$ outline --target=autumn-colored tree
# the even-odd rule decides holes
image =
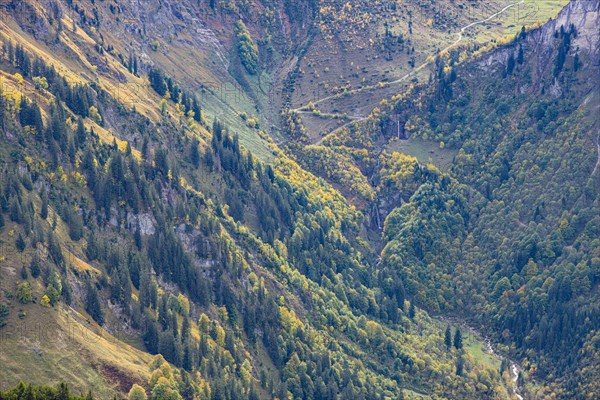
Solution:
[[[147,396],[146,392],[143,387],[137,384],[134,384],[131,388],[128,394],[128,400],[147,400]]]

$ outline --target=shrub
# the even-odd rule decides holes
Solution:
[[[134,384],[128,394],[128,399],[131,400],[145,400],[147,399],[147,395],[144,389],[144,388],[137,384]]]
[[[30,284],[27,282],[23,282],[17,286],[17,297],[20,302],[24,304],[25,304],[29,303],[33,301],[33,293]]]

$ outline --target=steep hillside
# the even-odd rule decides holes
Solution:
[[[300,144],[291,145],[301,163],[326,178],[357,204],[368,210],[366,224],[375,230],[384,228],[380,276],[402,281],[408,294],[432,313],[462,318],[477,324],[498,344],[499,350],[522,361],[523,377],[540,381],[526,385],[526,396],[589,398],[598,393],[597,381],[598,283],[598,195],[600,188],[598,138],[600,39],[597,31],[599,3],[595,1],[575,1],[540,29],[522,30],[505,44],[481,50],[465,60],[459,49],[438,56],[423,72],[430,75],[428,84],[412,85],[408,90],[381,102],[364,120],[351,123],[314,144],[306,144],[301,126],[306,114],[289,117],[288,124]],[[376,242],[375,231],[369,236]]]
[[[472,62],[459,63],[456,53],[437,59],[432,85],[418,87],[380,108],[369,123],[332,135],[323,142],[328,151],[343,153],[372,180],[377,198],[373,216],[375,222],[397,205],[385,221],[382,273],[400,278],[416,302],[432,312],[459,316],[480,324],[499,344],[499,349],[520,359],[526,375],[542,383],[526,387],[526,396],[573,398],[592,398],[598,393],[597,334],[600,327],[598,257],[600,176],[599,171],[599,94],[600,39],[597,29],[600,5],[597,1],[574,1],[554,20],[534,31],[523,31],[509,43],[489,53],[483,53]],[[446,173],[440,172],[432,163],[443,163],[448,151],[455,155],[451,164],[445,164]],[[391,140],[375,165],[383,141]],[[418,157],[390,152],[396,148]]]
[[[286,89],[290,92],[289,108],[300,114],[307,131],[308,141],[316,143],[325,135],[355,121],[365,120],[382,99],[391,97],[418,81],[423,82],[428,79],[429,72],[427,68],[437,54],[451,49],[460,50],[459,58],[464,59],[475,50],[491,42],[501,43],[516,33],[523,26],[535,26],[555,16],[568,1],[492,1],[478,2],[468,1],[436,2],[415,0],[406,2],[386,1],[375,2],[369,1],[351,3],[340,1],[328,2],[321,7],[319,15],[319,28],[314,35],[311,45],[290,74]]]
[[[417,397],[507,398],[511,383],[498,372],[496,363],[475,357],[481,342],[446,346],[443,329],[407,299],[401,281],[384,280],[378,275],[376,255],[361,236],[362,213],[323,180],[302,169],[264,135],[251,131],[266,145],[271,165],[259,160],[241,144],[250,145],[219,120],[208,117],[209,99],[200,104],[190,88],[159,64],[127,58],[108,42],[99,47],[104,7],[120,19],[108,1],[95,14],[92,2],[47,3],[49,12],[41,12],[34,2],[12,2],[1,5],[9,12],[2,22],[0,117],[1,137],[0,236],[2,240],[0,318],[2,329],[2,385],[4,390],[22,379],[44,385],[66,379],[79,394],[91,389],[99,396],[124,395],[136,383],[154,398],[328,398]],[[243,67],[252,71],[254,44],[248,37],[252,24],[234,23]],[[117,81],[128,87],[139,82],[138,91],[123,93]],[[65,12],[76,9],[81,25]],[[29,331],[39,323],[45,329]]]
[[[467,334],[457,317],[478,325],[504,355],[518,360],[524,373],[516,386],[526,396],[594,397],[597,392],[598,272],[598,93],[598,1],[572,2],[557,18],[540,28],[522,29],[504,13],[522,6],[530,24],[554,15],[563,1],[481,2],[318,2],[226,1],[0,0],[0,321],[0,390],[10,389],[21,380],[44,385],[67,381],[76,393],[91,391],[101,399],[144,392],[153,399],[233,399],[442,398],[507,399],[514,395],[515,385],[508,360],[489,353],[482,336]],[[366,99],[354,123],[320,139],[320,125],[355,111],[355,94]],[[482,21],[461,35],[482,44],[496,35],[512,37],[484,48],[477,45],[455,48],[457,29]],[[408,90],[378,82],[399,80],[416,67],[419,72]],[[325,101],[306,105],[311,84],[325,89]],[[426,311],[453,317],[452,323],[431,318]],[[21,384],[14,392],[34,391]],[[319,69],[329,69],[321,82]]]
[[[146,75],[150,68],[157,68],[180,84],[185,85],[188,95],[197,95],[204,114],[209,118],[219,115],[240,134],[242,142],[260,156],[268,158],[270,153],[264,140],[259,137],[256,124],[249,124],[240,117],[242,113],[256,117],[267,128],[266,120],[271,119],[266,110],[277,116],[277,112],[269,108],[269,89],[272,85],[270,76],[279,59],[292,51],[291,39],[302,41],[297,24],[306,24],[302,18],[294,17],[292,24],[287,12],[299,13],[298,7],[284,7],[281,3],[263,2],[165,1],[109,1],[7,0],[0,4],[2,31],[5,35],[22,44],[29,51],[42,57],[57,68],[72,82],[79,81],[94,82],[128,108],[135,107],[137,111],[156,121],[159,110]],[[239,20],[245,21],[260,49],[259,68],[251,73],[244,69],[237,50],[237,39],[232,33],[234,25]],[[180,100],[172,96],[176,104]]]

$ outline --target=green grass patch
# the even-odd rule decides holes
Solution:
[[[494,370],[499,371],[501,364],[501,358],[497,355],[488,351],[487,343],[486,342],[481,335],[469,329],[463,325],[456,323],[444,321],[435,318],[431,318],[443,332],[449,324],[454,335],[455,329],[460,329],[463,336],[463,345],[465,350],[477,360],[477,363]]]
[[[446,148],[441,149],[439,143],[431,141],[425,141],[421,139],[417,139],[399,140],[395,139],[390,141],[386,147],[387,150],[391,152],[398,152],[415,157],[416,157],[420,164],[432,163],[442,171],[448,171],[452,165],[454,158],[457,154],[456,150]]]
[[[431,399],[431,397],[430,396],[418,393],[412,390],[406,389],[404,389],[404,394],[406,399],[424,400]]]
[[[227,83],[219,88],[214,88],[210,90],[200,91],[197,94],[202,101],[202,108],[206,119],[210,125],[215,118],[224,123],[231,133],[237,133],[240,139],[240,143],[254,155],[265,161],[269,162],[273,160],[273,155],[266,142],[259,135],[257,129],[249,127],[244,120],[240,118],[239,113],[244,112],[250,115],[256,115],[257,111],[251,98],[247,95],[243,89],[230,83]],[[260,130],[267,130],[266,121],[261,117],[260,124]]]
[[[489,368],[494,369],[498,371],[501,365],[501,361],[499,357],[495,355],[488,352],[487,346],[485,342],[479,337],[472,332],[468,331],[465,334],[464,346],[467,351],[477,359],[478,363],[482,364]]]

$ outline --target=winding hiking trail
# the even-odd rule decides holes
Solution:
[[[483,24],[493,19],[502,14],[511,8],[520,4],[524,4],[524,0],[510,4],[499,11],[482,20],[474,22],[461,28],[456,34],[458,37],[456,41],[437,53],[441,54],[456,46],[463,40],[465,32],[472,27]],[[316,105],[326,101],[358,93],[368,90],[379,88],[379,85],[369,85],[346,92],[327,96],[312,102],[312,105]],[[385,86],[401,83],[414,76],[426,67],[432,63],[430,62],[425,62],[397,80],[385,84]],[[368,117],[353,117],[354,119],[347,123],[335,129],[325,136],[319,139],[314,145],[320,145],[325,137],[334,133],[355,122],[365,121]],[[309,105],[305,105],[298,108],[291,110],[300,113],[308,113],[307,109]]]

